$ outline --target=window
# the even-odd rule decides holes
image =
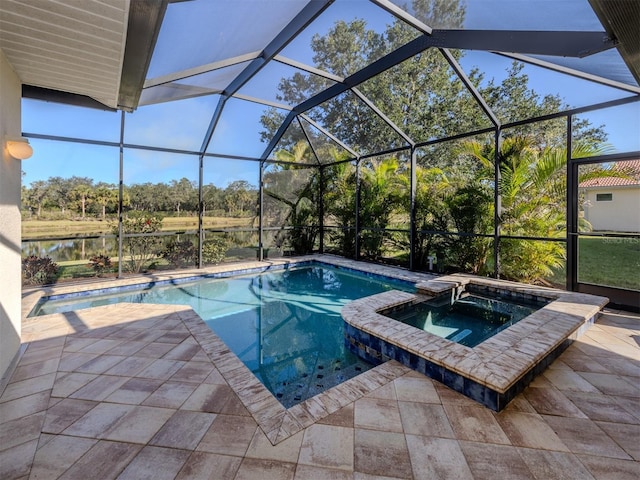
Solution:
[[[596,201],[612,201],[612,193],[602,193],[600,194],[596,194]]]

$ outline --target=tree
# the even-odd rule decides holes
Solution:
[[[337,226],[338,228],[329,230],[329,236],[332,242],[337,244],[339,253],[344,256],[351,258],[355,256],[355,228],[356,206],[356,170],[354,162],[343,162],[324,167],[324,176],[326,183],[323,200],[325,213],[328,226]],[[336,161],[344,160],[335,149],[333,154]]]
[[[463,86],[438,50],[429,49],[358,86],[360,90],[392,120],[414,139],[421,140],[440,136],[446,120],[466,122],[468,116],[460,111],[464,102],[476,110],[473,115],[478,116],[480,112]],[[351,22],[337,21],[325,36],[315,35],[311,41],[314,66],[342,77],[347,77],[372,62],[412,40],[417,36],[416,30],[399,20],[393,21],[382,34],[370,29],[364,20],[358,19]],[[331,131],[357,151],[370,152],[405,145],[404,140],[385,124],[361,101],[355,95],[345,93],[308,112],[316,121],[331,126]],[[465,9],[462,2],[446,0],[413,0],[412,5],[413,14],[428,24],[437,24],[439,28],[463,28]],[[279,99],[295,105],[326,86],[326,80],[311,74],[298,74],[282,80],[279,85]],[[271,111],[263,117],[263,138],[270,138],[282,119]],[[449,114],[452,110],[457,112],[454,119]],[[447,118],[433,118],[441,116],[444,111]],[[284,143],[293,140],[285,138]],[[458,57],[462,54],[453,52]]]
[[[444,243],[444,237],[434,232],[443,232],[448,230],[448,221],[446,215],[446,206],[444,200],[447,193],[451,190],[452,186],[444,171],[440,168],[434,167],[429,168],[418,166],[416,171],[415,224],[414,249],[414,265],[416,269],[426,270],[429,265],[429,257],[435,257],[438,253],[441,259],[445,250]],[[406,184],[404,190],[407,197],[405,201],[409,202],[409,176],[405,175],[401,178]]]
[[[493,171],[474,160],[470,152],[460,152],[458,141],[446,141],[421,149],[418,165],[417,204],[415,246],[419,265],[424,265],[433,248],[459,253],[449,254],[447,260],[458,267],[477,272],[485,268],[489,245],[487,240],[468,235],[490,233],[493,228]],[[438,49],[428,49],[357,86],[359,90],[391,120],[415,141],[445,137],[478,129],[492,125]],[[345,77],[416,37],[416,32],[397,19],[382,32],[372,31],[363,20],[337,21],[325,36],[315,35],[311,41],[314,67]],[[306,112],[314,119],[359,153],[370,153],[407,144],[353,94],[348,91]],[[504,81],[488,80],[475,68],[467,76],[503,123],[554,113],[568,107],[559,95],[541,96],[531,88],[522,63],[513,62]],[[360,216],[367,224],[362,244],[364,255],[376,257],[380,255],[384,233],[372,236],[370,232],[385,228],[398,212],[397,205],[408,205],[408,164],[400,162],[389,179],[389,189],[375,177],[378,172],[361,166]],[[341,228],[332,232],[344,255],[349,256],[355,252],[353,231],[356,199],[356,177],[353,163],[324,167],[328,181],[324,198],[325,213]],[[527,198],[525,185],[517,183],[525,169],[523,165],[503,173],[503,223],[505,232],[525,229],[551,235],[542,225],[535,225],[542,213],[548,216],[541,224],[562,224],[549,218],[565,207],[548,194],[536,205],[525,205],[507,195]],[[411,4],[412,13],[427,24],[442,28],[463,28],[465,12],[464,2],[440,0],[413,0]],[[565,121],[548,121],[511,129],[503,133],[505,138],[526,136],[539,150],[548,149],[547,157],[564,144],[566,137]],[[315,75],[298,73],[280,81],[278,99],[295,105],[325,87],[324,80]],[[596,147],[606,140],[605,131],[584,121],[574,123],[574,138],[576,142]],[[284,118],[271,111],[262,116],[263,139],[270,139]],[[292,153],[300,136],[291,127],[279,142],[280,147]],[[459,60],[464,55],[464,51],[452,50],[450,55]],[[436,231],[457,233],[457,235],[433,235]],[[550,201],[549,210],[542,212],[544,201]],[[546,179],[556,185],[558,174]],[[513,192],[507,189],[506,180],[512,181]],[[403,186],[394,181],[403,177]],[[422,183],[436,181],[434,186]]]
[[[403,193],[404,182],[400,181],[401,171],[397,158],[393,157],[378,159],[373,159],[361,168],[360,209],[361,221],[367,230],[362,235],[361,249],[364,256],[371,259],[379,259],[382,255],[385,236],[384,230],[388,227],[392,215],[400,205],[402,199],[407,197]]]
[[[31,183],[30,188],[25,193],[25,200],[30,208],[35,208],[36,212],[36,218],[40,218],[42,214],[42,208],[46,201],[49,195],[49,187],[48,182],[40,180]]]
[[[546,95],[542,97],[529,86],[529,76],[523,73],[524,63],[514,61],[507,72],[508,76],[498,86],[493,79],[489,81],[486,87],[479,89],[482,96],[503,123],[507,123],[554,113],[569,108],[559,95]],[[515,136],[526,137],[532,140],[534,144],[540,147],[556,147],[564,145],[566,141],[566,123],[563,118],[555,121],[539,122],[535,124],[513,128],[504,132],[506,137]],[[594,145],[602,144],[607,141],[607,136],[602,127],[594,127],[586,120],[574,122],[572,129],[573,138],[578,141]]]
[[[560,238],[566,235],[565,203],[566,195],[566,173],[567,151],[564,147],[540,146],[536,137],[513,136],[505,139],[499,154],[501,181],[498,186],[502,201],[500,216],[503,235],[546,238]],[[553,274],[553,270],[563,265],[565,253],[562,243],[527,240],[505,240],[501,241],[501,275],[506,278],[538,284]],[[482,164],[483,169],[480,174],[480,180],[488,178],[493,174],[495,154],[494,145],[470,141],[465,144],[466,151]],[[571,154],[576,157],[586,157],[603,154],[608,151],[606,146],[597,146],[585,140],[575,143]],[[589,170],[588,175],[608,176],[616,175],[616,172]]]
[[[487,238],[467,234],[486,234],[493,224],[493,198],[492,191],[484,184],[479,182],[469,184],[459,188],[446,197],[444,201],[450,222],[449,230],[455,231],[459,235],[446,235],[443,240],[444,253],[442,257],[448,267],[460,271],[476,274],[486,273],[486,265],[491,246]]]
[[[92,182],[88,184],[84,183],[76,185],[70,194],[73,201],[77,203],[80,207],[81,217],[84,221],[86,214],[86,210],[87,204],[93,200],[93,196],[94,190],[93,190]]]
[[[357,86],[380,110],[415,141],[440,138],[492,126],[489,120],[440,52],[432,47]],[[378,33],[368,28],[364,19],[350,22],[337,21],[325,36],[316,35],[311,39],[314,67],[345,77],[416,37],[416,31],[397,19],[384,32]],[[308,114],[359,153],[370,153],[406,145],[404,141],[353,94],[346,92],[310,110]],[[468,72],[468,77],[503,123],[556,112],[567,107],[558,95],[539,96],[529,85],[529,78],[523,71],[523,64],[514,61],[505,80],[498,84],[491,78],[487,83],[477,68]],[[444,0],[415,0],[410,3],[413,14],[429,25],[436,25],[440,28],[463,28],[465,9],[463,2]],[[325,80],[315,75],[297,73],[291,77],[282,79],[279,85],[279,99],[296,105],[323,88]],[[559,146],[566,136],[563,122],[550,121],[510,130],[505,135],[527,134],[536,138],[540,145]],[[587,120],[574,123],[574,138],[597,143],[607,140],[601,127],[593,128]],[[454,142],[444,142],[431,147],[431,154],[423,158],[435,160],[429,166],[448,166],[453,158]],[[270,139],[283,120],[283,116],[270,109],[261,119],[264,129],[261,133],[264,140]],[[280,142],[281,147],[289,149],[298,141],[290,128]],[[465,53],[460,50],[453,50],[449,53],[459,60]],[[473,176],[461,170],[469,181]]]
[[[253,213],[257,204],[256,188],[247,181],[245,180],[237,180],[230,183],[224,190],[224,203],[227,210],[230,215],[239,216],[245,216],[247,212]]]
[[[205,216],[207,213],[214,214],[209,212],[214,209],[211,207],[216,207],[222,211],[222,198],[221,200],[222,193],[221,189],[212,184],[203,185],[202,212]]]
[[[318,206],[320,199],[318,170],[295,166],[301,163],[308,163],[312,154],[307,141],[300,141],[294,145],[291,150],[279,150],[275,155],[276,159],[287,163],[278,164],[271,166],[269,171],[264,174],[264,192],[265,196],[264,213],[270,221],[283,227],[276,235],[275,241],[276,245],[284,245],[287,241],[294,253],[299,254],[311,253],[314,249],[319,230]],[[290,226],[294,228],[290,230],[285,228]]]
[[[48,184],[47,203],[52,207],[56,207],[60,208],[61,213],[65,213],[68,204],[70,200],[70,193],[74,187],[72,181],[58,176],[48,178]]]
[[[194,192],[197,199],[197,188],[195,184],[184,177],[177,181],[173,179],[169,185],[169,195],[176,213],[179,215],[181,211],[181,207],[193,200]]]
[[[106,210],[108,206],[117,205],[119,196],[118,191],[114,185],[108,184],[102,182],[98,184],[97,183],[94,195],[95,203],[100,206],[101,210],[101,216],[102,220],[106,220]]]

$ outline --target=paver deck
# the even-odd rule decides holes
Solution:
[[[202,339],[197,316],[188,307],[125,304],[25,320],[23,328],[23,354],[0,399],[0,479],[112,478],[127,479],[354,479],[394,478],[413,479],[482,479],[511,478],[538,479],[640,479],[640,315],[609,310],[501,413],[495,413],[435,381],[390,361],[360,393],[346,389],[336,405],[317,403],[318,412],[289,418],[274,416],[273,422],[291,434],[279,439],[269,435],[268,423],[255,416],[233,386],[234,369]],[[257,393],[255,404],[267,401]]]

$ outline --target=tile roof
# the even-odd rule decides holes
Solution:
[[[628,178],[612,177],[602,177],[600,178],[596,178],[590,179],[580,183],[579,187],[583,188],[590,187],[602,187],[625,186],[629,186],[640,185],[640,181],[633,179]]]
[[[612,169],[616,169],[628,175],[626,178],[620,177],[602,177],[589,179],[579,183],[579,188],[595,187],[607,187],[630,186],[640,186],[640,159],[616,162]]]

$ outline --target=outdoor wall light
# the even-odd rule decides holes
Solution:
[[[27,159],[31,157],[33,153],[33,149],[29,143],[28,139],[23,137],[6,137],[6,147],[9,153],[12,157],[16,159],[23,160]]]

